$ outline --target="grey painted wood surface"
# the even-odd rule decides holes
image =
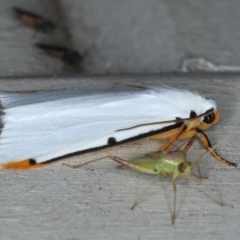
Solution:
[[[0,0],[0,29],[1,33],[0,42],[1,53],[0,58],[0,70],[1,76],[31,75],[54,74],[79,72],[96,73],[149,73],[179,71],[185,58],[203,58],[217,65],[240,66],[239,56],[240,20],[239,12],[240,2],[235,0],[224,0],[200,1],[184,0],[180,1],[172,0],[164,1],[154,0],[150,1],[140,0],[135,1],[89,0],[61,0],[57,1],[41,0],[30,1],[26,0]],[[54,32],[47,34],[36,31],[23,25],[15,16],[12,10],[14,6],[36,13],[55,22],[57,26]],[[48,44],[61,45],[78,50],[84,57],[83,63],[75,66],[70,66],[57,59],[49,56],[34,46],[38,42]]]
[[[150,193],[143,202],[133,211],[129,208],[145,188],[149,186],[155,178],[151,176],[143,174],[124,168],[118,168],[116,163],[108,159],[88,165],[82,168],[72,169],[61,164],[65,162],[85,162],[111,153],[126,159],[147,152],[156,150],[160,143],[147,139],[142,140],[92,153],[76,156],[56,162],[39,169],[28,171],[1,171],[0,226],[0,239],[124,239],[239,239],[240,233],[239,169],[231,168],[220,163],[210,156],[201,164],[203,174],[209,178],[204,181],[205,185],[227,204],[232,204],[234,208],[219,206],[208,197],[204,186],[196,183],[179,180],[178,184],[177,217],[175,225],[171,224],[173,193],[170,177],[162,178],[151,188]],[[218,152],[228,159],[240,163],[239,144],[240,140],[239,133],[240,84],[238,75],[200,75],[196,76],[176,75],[146,75],[142,77],[138,76],[85,77],[52,79],[48,78],[30,79],[0,79],[0,90],[42,90],[67,89],[128,88],[126,84],[145,86],[157,86],[161,84],[198,91],[217,102],[221,113],[221,121],[206,131],[213,145],[234,129],[236,133],[232,136],[218,148]],[[196,143],[189,152],[188,159],[194,161],[205,153],[201,145]]]

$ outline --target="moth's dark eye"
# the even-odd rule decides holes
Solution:
[[[209,113],[208,115],[204,116],[203,121],[204,123],[209,124],[213,123],[215,119],[215,113],[213,112]]]

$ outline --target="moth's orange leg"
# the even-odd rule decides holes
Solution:
[[[177,136],[178,136],[185,130],[186,126],[184,125],[179,128],[174,129],[164,132],[151,136],[150,138],[154,140],[158,140],[171,139],[176,137]]]
[[[150,138],[156,140],[169,139],[169,141],[164,144],[159,150],[160,151],[164,151],[170,147],[178,138],[179,140],[179,138],[184,131],[186,127],[184,124],[183,126],[177,129],[172,130],[168,132],[166,132],[159,134],[155,135],[152,137]]]
[[[172,137],[169,142],[166,143],[158,150],[161,151],[165,150],[170,147],[173,142],[178,139],[183,139],[192,137],[199,137],[203,144],[205,148],[209,150],[214,157],[219,161],[229,166],[232,166],[237,167],[237,164],[235,163],[230,162],[223,158],[213,149],[211,144],[207,136],[200,130],[191,130],[187,131],[183,131],[179,133],[181,134],[177,134]],[[190,147],[194,141],[191,144],[192,138],[189,142]],[[189,148],[188,143],[186,147]]]
[[[1,169],[14,170],[27,170],[43,166],[45,164],[41,164],[35,163],[37,162],[33,159],[26,159],[28,160],[18,161],[11,161],[4,164],[1,164],[0,167]]]
[[[208,138],[205,133],[199,130],[197,131],[196,131],[202,142],[205,148],[207,148],[216,159],[225,164],[229,166],[237,167],[237,164],[232,162],[230,162],[227,160],[223,158],[213,149],[211,144]]]

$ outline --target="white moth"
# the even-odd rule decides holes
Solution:
[[[219,114],[215,102],[191,91],[168,88],[153,88],[142,91],[58,91],[23,93],[0,93],[1,114],[0,163],[1,168],[12,169],[27,169],[49,161],[72,153],[95,149],[106,146],[110,146],[132,140],[155,135],[155,139],[169,139],[169,143],[163,146],[161,150],[167,148],[177,139],[192,137],[200,134],[205,147],[211,149],[211,144],[201,129],[206,129],[219,120]],[[212,154],[221,161],[230,165],[235,165],[220,157],[213,149]]]

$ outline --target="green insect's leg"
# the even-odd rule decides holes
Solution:
[[[143,167],[137,165],[125,160],[118,157],[117,156],[109,155],[108,157],[113,160],[119,163],[124,166],[135,170],[141,172],[146,172],[147,169]]]
[[[177,190],[176,183],[176,179],[172,179],[172,183],[174,192],[174,196],[173,207],[172,222],[173,225],[175,223],[176,215],[176,198]]]
[[[207,177],[203,176],[201,172],[200,165],[198,165],[197,164],[199,177],[197,178],[202,179],[209,179]]]
[[[141,203],[142,203],[146,196],[146,194],[147,196],[152,186],[155,185],[155,184],[160,176],[161,175],[157,175],[156,179],[151,183],[151,185],[145,188],[140,196],[133,204],[131,208],[131,210],[135,210],[133,209],[140,204]]]

